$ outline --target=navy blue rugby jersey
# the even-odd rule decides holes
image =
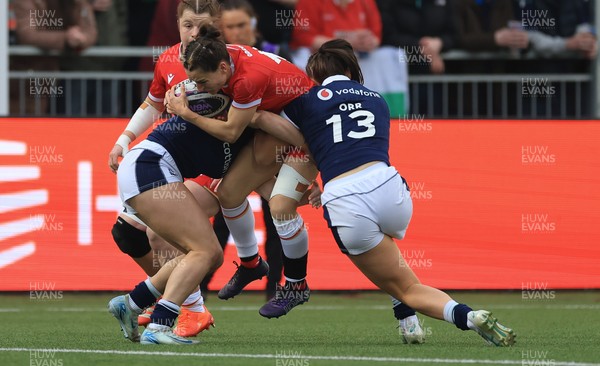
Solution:
[[[283,109],[287,118],[299,127],[306,140],[320,171],[324,183],[337,176],[368,162],[381,161],[389,164],[389,145],[390,113],[387,104],[381,95],[342,75],[336,75],[326,79],[321,86],[315,86],[307,93],[297,98]]]
[[[155,128],[149,135],[147,139],[161,145],[171,154],[184,178],[194,178],[201,174],[214,178],[222,178],[228,170],[241,149],[253,136],[252,129],[247,128],[235,143],[230,143],[219,140],[191,123],[179,117],[175,116]]]

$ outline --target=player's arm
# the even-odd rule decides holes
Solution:
[[[218,119],[201,116],[197,114],[188,108],[188,101],[184,92],[179,96],[174,96],[173,89],[167,92],[166,101],[167,112],[177,115],[200,128],[206,132],[220,140],[232,143],[236,142],[252,119],[258,107],[254,106],[246,109],[241,109],[231,106],[228,112],[227,121],[223,121]]]
[[[290,121],[276,114],[266,111],[258,111],[255,116],[252,127],[260,129],[270,135],[295,146],[302,146],[305,144],[305,140],[297,126]]]
[[[157,119],[159,119],[164,109],[164,107],[162,103],[155,102],[147,97],[134,114],[125,129],[119,137],[109,155],[109,166],[114,173],[118,168],[118,158],[125,155],[127,153],[129,144],[133,141],[149,128]]]

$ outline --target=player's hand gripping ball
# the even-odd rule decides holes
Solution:
[[[200,115],[211,118],[226,117],[231,103],[230,97],[220,92],[216,94],[212,94],[198,90],[195,82],[188,79],[178,83],[174,91],[174,96],[180,96],[184,89],[187,98],[189,109]]]

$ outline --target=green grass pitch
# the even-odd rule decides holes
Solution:
[[[551,291],[536,298],[516,292],[457,292],[450,294],[458,301],[489,310],[503,323],[513,328],[518,335],[516,346],[509,348],[489,347],[475,332],[464,332],[447,323],[420,316],[427,335],[426,343],[421,345],[403,345],[400,339],[388,296],[375,292],[335,294],[313,291],[310,301],[280,319],[265,320],[257,313],[265,297],[257,293],[245,293],[229,301],[218,300],[212,292],[206,304],[215,317],[217,327],[200,335],[201,344],[192,346],[144,346],[124,340],[117,322],[106,310],[107,303],[115,294],[109,293],[89,294],[63,293],[59,292],[45,296],[30,293],[0,294],[0,316],[3,330],[0,339],[0,365],[46,366],[107,365],[147,366],[152,365],[269,365],[273,366],[364,365],[446,365],[450,364],[578,366],[587,365],[600,365],[600,292]]]

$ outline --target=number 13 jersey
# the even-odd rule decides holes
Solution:
[[[301,96],[284,108],[283,116],[299,127],[307,142],[325,185],[330,179],[371,161],[380,161],[389,165],[389,144],[390,114],[387,104],[381,95],[342,75],[337,75],[326,78],[322,85],[313,87],[308,93]]]

